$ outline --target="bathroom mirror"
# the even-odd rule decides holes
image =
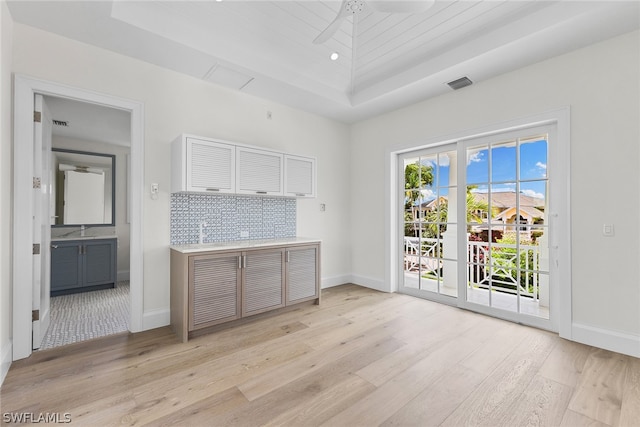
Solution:
[[[51,173],[52,190],[51,197],[53,214],[51,223],[53,227],[115,225],[115,155],[53,148],[52,152]]]

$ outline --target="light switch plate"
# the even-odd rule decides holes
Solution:
[[[614,236],[615,232],[614,231],[614,225],[612,224],[604,224],[603,227],[603,236],[607,237],[611,237]]]

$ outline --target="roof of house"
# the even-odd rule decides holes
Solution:
[[[498,192],[491,192],[491,198],[492,206],[496,208],[502,208],[504,209],[516,206],[516,195],[519,195],[514,191],[500,191]],[[544,208],[546,204],[544,199],[530,196],[520,193],[519,196],[519,203],[521,208],[529,207],[534,208]],[[472,192],[473,195],[476,201],[488,203],[489,193]]]
[[[493,208],[506,209],[516,206],[516,197],[517,193],[514,191],[497,191],[491,193],[491,199]],[[546,204],[545,199],[530,196],[520,193],[519,195],[520,201],[519,201],[521,210],[528,208],[533,208],[538,212],[542,213],[540,209],[544,210]],[[442,196],[438,199],[435,199],[423,202],[419,206],[423,208],[433,208],[439,203],[441,203],[447,200],[447,196]],[[488,193],[472,192],[473,197],[478,202],[488,203]]]

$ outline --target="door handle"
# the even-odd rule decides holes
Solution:
[[[52,249],[57,249],[58,247],[58,245],[54,245],[52,244],[50,245]]]

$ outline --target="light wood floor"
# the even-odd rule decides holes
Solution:
[[[306,305],[299,309],[179,343],[167,327],[134,335],[125,334],[38,352],[28,359],[13,364],[1,390],[1,412],[69,413],[73,425],[184,425],[223,426],[227,425],[356,426],[460,426],[471,425],[504,426],[542,425],[551,426],[640,426],[640,360],[560,339],[557,335],[399,294],[386,294],[350,285],[323,290],[321,306]]]

